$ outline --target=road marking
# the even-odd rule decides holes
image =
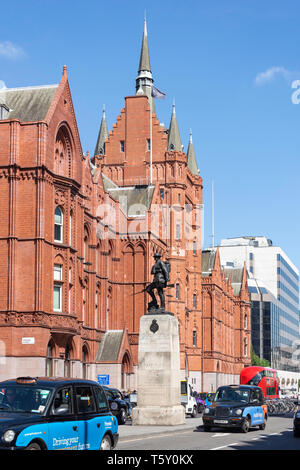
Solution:
[[[181,435],[184,434],[189,433],[192,431],[190,430],[188,431],[178,431],[168,433],[160,434],[154,434],[150,436],[145,436],[138,438],[134,438],[126,440],[127,441],[119,439],[119,444],[127,443],[130,442],[134,442],[143,440],[156,438],[159,437],[166,437],[171,435],[174,434],[180,433]]]
[[[221,437],[229,435],[231,433],[218,433],[211,436],[212,437]]]
[[[222,449],[236,445],[239,445],[239,443],[233,443],[223,446],[218,447],[210,449],[211,450],[218,450]]]

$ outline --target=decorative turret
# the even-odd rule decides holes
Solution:
[[[199,174],[199,170],[197,164],[192,138],[192,132],[190,129],[189,146],[188,144],[187,157],[187,165],[189,169],[194,175],[198,176]]]
[[[150,63],[148,42],[146,18],[144,20],[144,27],[140,57],[138,72],[138,76],[136,79],[136,95],[143,93],[147,95],[149,100],[152,99],[152,110],[154,110],[154,101],[151,97],[151,93],[152,87],[154,81],[152,75]]]
[[[168,136],[168,150],[174,151],[178,151],[182,152],[182,145],[178,126],[175,109],[175,103],[173,103],[173,107]]]
[[[108,137],[108,131],[106,119],[105,109],[105,105],[103,105],[102,119],[98,136],[98,138],[95,150],[94,155],[104,155],[105,153],[105,141]]]

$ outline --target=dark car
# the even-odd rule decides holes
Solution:
[[[238,428],[243,432],[247,432],[251,426],[257,426],[261,429],[265,429],[267,418],[267,408],[261,388],[256,386],[232,385],[224,386],[218,388],[211,406],[204,409],[203,418],[203,423],[204,431],[208,431],[215,427]]]
[[[298,409],[297,409],[294,415],[293,424],[293,429],[294,437],[300,437],[300,410]]]
[[[0,382],[0,449],[21,450],[84,450],[111,449],[115,447],[118,441],[118,422],[111,412],[103,388],[95,382],[90,380],[62,378],[47,378],[19,377],[19,378]]]
[[[129,406],[128,402],[124,400],[121,392],[117,389],[103,386],[111,411],[118,421],[118,424],[121,425],[125,424],[126,421],[129,416]]]

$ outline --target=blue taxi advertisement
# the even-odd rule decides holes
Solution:
[[[215,427],[238,428],[243,432],[248,432],[249,428],[258,426],[261,429],[265,429],[267,418],[267,408],[264,402],[264,397],[261,388],[254,386],[231,385],[229,386],[223,386],[218,388],[211,406],[204,409],[203,416],[203,423],[204,431],[208,431]]]
[[[64,379],[20,377],[16,379],[0,382],[0,449],[23,450],[109,450],[115,448],[118,441],[118,425],[117,420],[110,411],[104,390],[97,382],[80,379]]]

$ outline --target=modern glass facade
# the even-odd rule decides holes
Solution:
[[[284,305],[283,305],[269,293],[261,297],[266,300],[251,300],[251,336],[253,349],[256,355],[269,361],[272,367],[279,369],[290,371],[300,372],[300,365],[297,352],[299,345],[299,320],[291,316]]]
[[[299,272],[280,247],[273,245],[272,241],[264,237],[238,237],[240,238],[223,240],[220,247],[221,261],[224,266],[230,262],[235,265],[241,265],[246,262],[248,273],[248,286],[251,298],[251,339],[254,352],[261,358],[267,359],[272,367],[282,370],[300,372],[300,347],[299,324]]]

